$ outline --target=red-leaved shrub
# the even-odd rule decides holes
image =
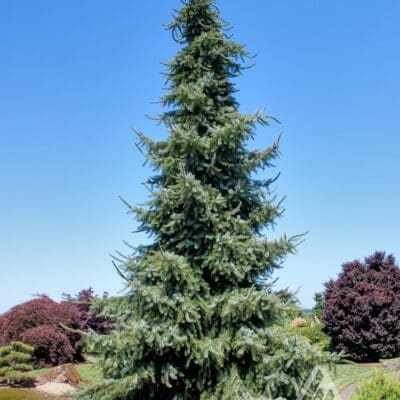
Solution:
[[[66,334],[62,332],[53,325],[44,325],[29,329],[20,336],[24,343],[28,343],[35,348],[34,349],[35,362],[38,367],[44,367],[48,365],[58,365],[73,362],[75,358],[75,350]]]
[[[80,329],[82,325],[80,318],[80,313],[76,306],[70,303],[58,303],[43,295],[39,297],[14,307],[6,313],[0,316],[0,344],[4,344],[14,340],[20,340],[35,347],[34,360],[37,364],[44,365],[55,365],[61,362],[79,360],[82,358],[80,340],[80,336],[64,329],[63,325],[73,329]]]
[[[102,313],[103,309],[102,303],[108,299],[108,293],[105,291],[101,297],[95,294],[93,288],[89,287],[88,289],[83,289],[77,294],[73,296],[66,293],[63,294],[64,302],[74,304],[78,309],[80,313],[80,318],[83,330],[91,330],[99,334],[105,334],[109,333],[113,325],[113,320]]]
[[[377,252],[363,262],[357,261],[350,262],[343,265],[343,271],[337,279],[326,283],[324,312],[322,318],[325,330],[331,337],[333,346],[338,350],[343,351],[356,361],[376,361],[382,358],[388,358],[400,355],[400,269],[395,263],[393,255],[386,256],[381,252]]]

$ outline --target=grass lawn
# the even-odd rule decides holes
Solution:
[[[350,385],[359,382],[369,379],[374,375],[376,368],[368,366],[364,366],[361,364],[338,364],[335,371],[334,369],[329,371],[332,378],[339,391]],[[84,381],[90,383],[96,383],[101,381],[102,377],[100,368],[90,360],[89,362],[83,364],[75,365],[78,371]],[[34,371],[35,376],[46,374],[50,369],[41,369]]]
[[[41,369],[37,369],[30,372],[30,375],[33,375],[36,379],[39,376],[47,374],[51,369],[52,368],[43,368]]]
[[[0,400],[41,400],[42,398],[40,395],[34,392],[26,390],[18,389],[0,389]]]
[[[92,383],[96,383],[102,380],[102,376],[100,368],[96,365],[92,363],[86,363],[84,364],[80,364],[76,366],[77,369],[82,378],[85,382]]]
[[[364,381],[369,379],[376,373],[377,367],[366,366],[361,364],[336,364],[336,370],[330,370],[330,374],[336,386],[339,391],[350,385]]]
[[[350,385],[363,382],[374,376],[375,373],[380,365],[376,363],[376,366],[370,364],[344,363],[342,364],[337,364],[335,369],[329,370],[330,375],[338,390],[340,391]],[[101,369],[96,365],[94,357],[89,357],[86,363],[75,365],[84,382],[93,384],[101,381],[102,379]],[[34,374],[36,377],[47,373],[51,369],[47,368],[45,369],[35,370]],[[10,398],[1,396],[3,390],[0,390],[0,400],[7,400]],[[391,371],[385,368],[386,372],[391,373]],[[19,397],[15,397],[15,399],[19,399]],[[35,400],[34,396],[31,400]]]

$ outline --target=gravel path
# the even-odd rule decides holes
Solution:
[[[351,398],[356,391],[359,385],[360,384],[353,384],[349,386],[348,386],[343,390],[340,393],[342,400],[351,400]]]

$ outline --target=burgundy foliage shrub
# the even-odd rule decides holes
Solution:
[[[102,301],[108,300],[108,293],[105,291],[101,297],[95,294],[93,288],[89,287],[90,288],[81,290],[77,295],[73,296],[63,293],[64,302],[74,304],[79,310],[83,330],[92,330],[99,334],[105,334],[109,333],[112,327],[113,323],[112,319],[102,315]]]
[[[73,329],[81,329],[82,325],[80,318],[80,313],[75,305],[68,303],[58,303],[43,295],[32,300],[14,307],[6,313],[0,316],[0,344],[4,344],[14,340],[22,341],[35,347],[34,360],[37,364],[44,365],[55,365],[66,360],[71,361],[78,361],[82,359],[81,351],[80,338],[78,334],[72,333],[64,329],[62,325],[66,326]]]
[[[333,345],[338,351],[343,351],[353,359],[359,361],[376,361],[382,358],[390,358],[400,355],[400,269],[395,263],[393,255],[385,256],[384,252],[377,252],[373,255],[365,259],[365,262],[355,261],[344,264],[343,271],[336,280],[332,280],[325,284],[325,306],[322,318],[326,333],[331,336]]]
[[[35,348],[34,354],[37,367],[44,367],[47,365],[58,365],[73,362],[75,358],[75,350],[71,343],[70,339],[62,332],[53,325],[44,325],[29,329],[20,336],[24,343],[28,343]]]

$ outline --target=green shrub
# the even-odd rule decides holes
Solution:
[[[400,382],[381,373],[370,380],[358,390],[352,400],[400,400]]]
[[[319,350],[324,351],[331,351],[331,340],[329,336],[323,332],[323,324],[312,322],[307,325],[309,326],[301,327],[295,327],[291,326],[289,329],[290,333],[293,333],[313,345],[317,346]]]
[[[29,372],[33,370],[32,364],[31,363],[32,355],[34,351],[33,347],[17,341],[13,341],[7,345],[0,347],[0,383],[29,385],[33,383],[35,379]]]

